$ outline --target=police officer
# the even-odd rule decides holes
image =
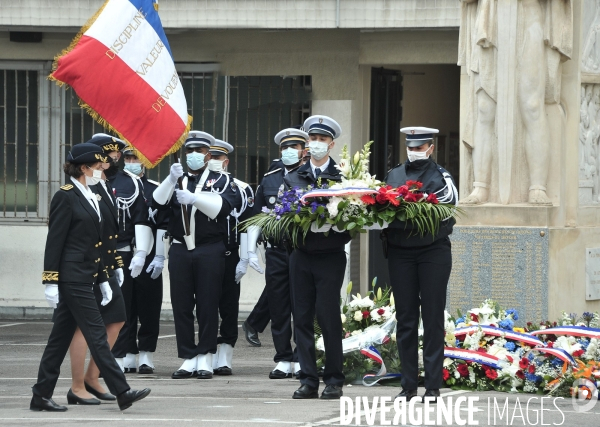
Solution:
[[[292,332],[291,320],[292,306],[289,271],[289,256],[287,246],[281,238],[279,241],[271,240],[266,243],[266,290],[271,322],[271,330],[276,353],[274,359],[276,366],[269,374],[270,379],[282,379],[292,377],[292,373],[300,371],[300,365],[294,357],[294,353],[291,346]],[[282,168],[278,168],[266,173],[257,191],[257,196],[254,210],[257,214],[265,207],[271,209],[277,201],[279,192],[283,184],[284,177],[301,166],[306,143],[308,139],[308,134],[300,129],[288,128],[279,132],[274,139],[280,149]],[[259,227],[251,227],[248,231],[248,245],[249,251],[254,251],[260,232]]]
[[[154,245],[154,239],[152,231],[152,224],[148,216],[148,211],[140,178],[129,173],[119,170],[116,160],[105,173],[108,179],[108,185],[116,199],[119,224],[119,231],[117,235],[117,252],[122,258],[124,265],[124,279],[121,288],[127,314],[127,321],[121,330],[112,350],[117,362],[126,373],[137,372],[136,355],[132,351],[129,339],[131,323],[130,323],[133,289],[133,279],[140,274],[146,261],[146,257],[151,251]],[[93,136],[92,140],[111,136],[101,133]],[[121,152],[118,152],[117,161],[121,156]]]
[[[88,185],[97,184],[102,176],[102,164],[108,161],[97,144],[76,144],[69,153],[63,169],[70,178],[70,182],[62,187],[53,197],[50,208],[48,236],[46,242],[42,283],[46,286],[45,295],[50,306],[57,308],[54,323],[40,363],[37,382],[34,386],[30,409],[36,411],[67,411],[66,407],[58,405],[51,399],[60,373],[60,368],[77,327],[81,329],[93,357],[101,371],[112,394],[117,396],[118,407],[122,410],[150,394],[150,389],[131,390],[119,366],[111,355],[105,327],[94,295],[93,286],[99,284],[103,295],[108,302],[111,298],[108,273],[105,267],[102,254],[102,217],[97,198],[89,189]]]
[[[162,273],[165,259],[163,239],[168,223],[168,215],[166,211],[159,212],[152,208],[152,195],[159,183],[147,178],[144,167],[141,163],[133,147],[129,146],[123,150],[124,162],[124,173],[136,178],[136,181],[140,184],[147,207],[146,211],[152,228],[154,243],[153,248],[148,254],[144,265],[139,276],[131,279],[131,302],[128,323],[128,333],[123,338],[124,351],[129,355],[140,354],[137,366],[139,374],[152,374],[154,370],[153,356],[157,346],[160,324],[160,318],[163,296],[163,278]],[[132,369],[129,361],[127,361],[128,369]]]
[[[222,174],[208,170],[207,163],[211,158],[210,149],[215,143],[215,138],[210,134],[199,131],[191,131],[185,143],[186,161],[189,171],[184,176],[182,164],[174,163],[171,167],[170,174],[153,193],[153,205],[157,210],[169,210],[168,231],[173,240],[169,253],[169,265],[171,296],[175,325],[178,354],[184,361],[179,369],[171,375],[175,379],[196,377],[207,380],[213,376],[213,357],[217,349],[218,313],[220,290],[225,268],[225,247],[226,227],[222,226],[233,209],[239,210],[242,204],[239,190],[234,182]],[[182,205],[186,208],[189,218],[189,235],[185,231]],[[194,307],[199,327],[197,345],[195,341],[194,321]],[[174,191],[180,177],[182,177],[183,190]]]
[[[316,311],[317,321],[322,330],[327,360],[324,371],[323,380],[326,386],[321,396],[322,399],[338,399],[343,395],[342,388],[345,378],[343,373],[342,330],[339,301],[346,265],[345,244],[351,240],[348,232],[340,233],[331,228],[331,223],[320,228],[314,222],[305,238],[299,237],[299,247],[290,254],[290,279],[293,301],[293,311],[299,359],[302,368],[299,378],[302,385],[292,396],[296,399],[318,398],[319,377],[317,372],[314,333],[314,316]],[[308,118],[304,123],[304,128],[309,134],[308,146],[311,153],[311,160],[284,178],[285,186],[290,189],[296,187],[303,188],[318,183],[319,177],[324,184],[330,181],[341,181],[341,176],[329,154],[334,145],[334,139],[341,135],[341,128],[335,120],[326,116],[316,115]]]
[[[387,241],[388,264],[391,283],[396,303],[397,333],[397,342],[401,364],[401,381],[403,390],[397,397],[405,397],[407,401],[417,396],[418,378],[418,327],[421,314],[424,328],[423,354],[425,373],[425,385],[426,391],[423,397],[435,401],[440,394],[439,390],[442,384],[442,367],[444,356],[444,313],[446,302],[446,292],[452,264],[450,236],[455,220],[451,218],[442,222],[436,234],[420,235],[413,224],[397,220],[391,223],[383,232],[384,243]],[[404,185],[409,179],[423,183],[422,192],[435,195],[440,203],[457,204],[458,194],[452,178],[446,170],[434,162],[430,157],[434,149],[433,139],[438,130],[424,127],[407,127],[400,130],[406,134],[407,162],[392,168],[384,182],[394,187]]]
[[[90,190],[96,195],[102,216],[102,239],[103,243],[101,251],[104,263],[109,274],[109,283],[112,295],[110,301],[104,298],[99,287],[94,287],[94,291],[102,319],[106,327],[109,346],[113,346],[126,319],[126,311],[120,287],[124,278],[122,257],[116,252],[118,227],[116,200],[111,190],[107,187],[105,172],[117,168],[116,162],[125,143],[117,138],[106,135],[93,138],[89,142],[102,148],[103,154],[107,157],[108,163],[103,164],[104,172],[98,184],[89,186]],[[100,404],[100,400],[115,400],[114,396],[106,392],[99,381],[99,370],[92,357],[84,376],[85,361],[87,353],[87,345],[81,332],[78,328],[73,338],[70,348],[70,354],[72,378],[72,386],[67,396],[69,404]],[[92,394],[99,399],[90,398]]]
[[[233,352],[238,336],[238,323],[240,288],[241,277],[245,274],[248,262],[246,256],[244,260],[240,260],[240,243],[242,239],[236,227],[252,210],[254,202],[254,192],[248,184],[233,177],[227,170],[229,162],[228,156],[234,149],[232,145],[216,138],[214,145],[210,147],[211,158],[208,162],[208,170],[222,175],[219,180],[232,181],[237,185],[242,199],[242,205],[239,211],[236,209],[232,210],[226,220],[221,223],[225,227],[224,234],[224,242],[226,250],[225,269],[221,286],[221,294],[219,300],[219,313],[221,320],[219,335],[217,339],[218,346],[217,351],[213,359],[213,374],[218,375],[231,375]],[[245,232],[242,237],[246,238]]]
[[[263,333],[270,321],[269,306],[267,296],[267,290],[265,286],[257,302],[245,321],[243,322],[242,326],[247,342],[254,347],[260,347],[262,344],[258,336],[258,333]],[[278,170],[284,170],[285,166],[281,160],[282,159],[274,159],[269,167],[267,173],[277,169]]]

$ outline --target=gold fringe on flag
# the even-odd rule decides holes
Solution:
[[[154,167],[169,155],[178,151],[184,143],[191,128],[192,116],[188,115],[187,123],[184,131],[169,151],[162,156],[157,161],[152,162],[142,153],[133,144],[111,125],[97,112],[78,95],[79,100],[78,105],[83,109],[97,122],[106,129],[114,133],[125,142],[135,148],[138,158],[145,167],[150,169]],[[72,51],[78,43],[85,32],[91,27],[102,12],[110,0],[106,0],[103,4],[93,16],[85,23],[66,49],[64,49],[57,55],[54,58],[51,74],[48,77],[48,79],[55,82],[60,87],[69,87],[67,83],[56,79],[53,75],[57,68],[60,58]],[[154,7],[158,12],[158,3],[154,2]]]

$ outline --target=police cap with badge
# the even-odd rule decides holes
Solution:
[[[107,163],[109,158],[104,154],[102,149],[97,145],[90,143],[81,143],[73,146],[71,150],[67,156],[67,162],[74,164],[88,164],[100,162]]]
[[[103,133],[98,133],[93,135],[91,139],[86,142],[94,144],[98,146],[107,154],[116,151],[120,151],[126,147],[126,143],[120,139],[110,135]]]
[[[424,144],[433,140],[435,134],[439,133],[438,129],[416,126],[418,127],[406,127],[399,129],[402,133],[406,134],[406,147],[418,147]]]
[[[305,145],[308,139],[308,133],[302,130],[294,128],[287,128],[277,133],[274,139],[275,143],[282,148],[298,144],[299,142],[303,146]]]
[[[210,147],[209,152],[214,156],[223,155],[227,155],[227,156],[232,152],[234,151],[234,147],[230,144],[222,140],[217,139],[213,140],[215,141]]]
[[[319,115],[315,115],[306,119],[303,126],[304,130],[309,134],[318,134],[328,136],[334,139],[341,137],[342,131],[341,126],[333,119],[327,116]]]
[[[189,132],[189,133],[187,138],[185,142],[185,148],[191,148],[206,147],[210,149],[211,146],[214,146],[216,140],[213,136],[205,132],[193,130]]]

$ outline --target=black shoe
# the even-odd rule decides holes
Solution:
[[[72,388],[71,390],[70,388],[67,394],[67,398],[68,404],[92,405],[100,405],[100,400],[94,398],[86,399],[82,398],[78,396],[72,392]]]
[[[250,325],[247,321],[247,320],[242,324],[242,328],[245,333],[246,340],[253,346],[257,347],[261,347],[261,341],[259,340],[257,331],[253,328]]]
[[[281,379],[292,378],[292,373],[286,373],[280,370],[276,369],[269,373],[269,378],[272,379]]]
[[[68,408],[65,406],[61,406],[57,404],[50,398],[46,398],[34,395],[31,400],[30,405],[30,410],[35,411],[44,411],[65,412]]]
[[[440,397],[440,393],[439,389],[427,389],[422,398],[423,404],[427,400],[431,403],[435,403],[437,402],[437,398]]]
[[[139,374],[153,374],[155,369],[145,364],[143,364],[139,366]]]
[[[120,410],[124,410],[132,406],[133,403],[138,401],[146,397],[150,394],[151,390],[148,388],[141,390],[129,390],[125,392],[118,395],[117,400]]]
[[[204,370],[200,370],[198,371],[197,372],[197,378],[200,379],[212,379],[213,377],[213,373],[209,371]]]
[[[396,397],[397,398],[405,398],[407,403],[408,402],[412,399],[412,398],[417,397],[417,390],[407,390],[403,389]]]
[[[313,388],[305,384],[295,391],[293,395],[293,399],[311,399],[318,398],[318,390],[317,388]]]
[[[342,388],[341,386],[331,385],[327,385],[322,393],[320,398],[323,399],[340,399],[340,397],[344,395],[343,394]]]
[[[181,369],[178,370],[172,374],[172,378],[175,379],[184,379],[196,377],[197,374],[196,371],[191,372]]]
[[[214,375],[218,375],[225,376],[232,375],[232,370],[231,368],[227,366],[222,366],[224,367],[221,367],[214,369]]]
[[[124,373],[128,374],[131,373],[136,373],[137,371],[137,369],[135,368],[124,368]]]
[[[86,390],[97,398],[101,400],[108,401],[115,401],[116,397],[113,395],[109,393],[101,393],[97,390],[95,389],[91,386],[84,382]]]

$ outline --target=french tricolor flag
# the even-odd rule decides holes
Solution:
[[[167,155],[178,150],[189,131],[192,117],[188,115],[186,99],[175,66],[172,53],[157,12],[158,6],[151,0],[107,0],[97,13],[86,24],[68,48],[57,57],[51,78],[61,84],[67,84],[73,88],[81,100],[82,106],[101,124],[114,131],[123,139],[135,147],[139,157],[146,166],[152,167]]]

